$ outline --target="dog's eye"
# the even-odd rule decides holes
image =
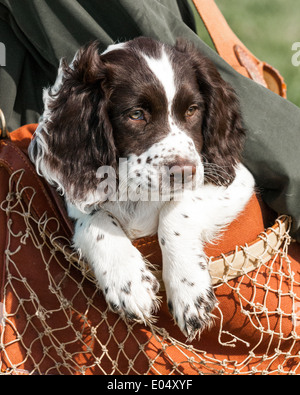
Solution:
[[[189,107],[185,114],[186,117],[191,117],[195,114],[198,109],[198,106],[197,105],[193,105]]]
[[[129,113],[129,118],[133,120],[143,120],[145,119],[144,114],[145,113],[141,110],[135,110]]]

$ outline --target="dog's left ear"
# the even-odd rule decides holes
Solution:
[[[191,44],[183,40],[178,40],[176,44],[176,49],[187,54],[194,69],[198,83],[200,92],[204,99],[204,113],[202,127],[203,140],[204,142],[202,152],[205,171],[206,181],[214,183],[218,185],[228,185],[234,180],[236,164],[240,161],[245,133],[242,122],[239,103],[236,95],[232,87],[226,82],[222,78],[213,63],[205,57]]]

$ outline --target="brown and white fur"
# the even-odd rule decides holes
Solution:
[[[91,265],[101,289],[111,309],[126,318],[147,322],[158,307],[157,293],[159,285],[142,255],[132,244],[133,239],[158,233],[163,259],[163,276],[169,309],[180,329],[191,340],[211,323],[213,310],[216,303],[204,250],[205,243],[214,239],[243,209],[253,193],[254,178],[240,162],[244,133],[237,97],[233,90],[221,77],[213,64],[189,43],[179,40],[173,47],[151,39],[141,37],[134,40],[109,46],[105,53],[100,53],[98,43],[94,42],[79,50],[71,64],[61,61],[55,85],[44,91],[44,113],[29,149],[30,156],[40,175],[63,192],[70,217],[75,220],[74,245]],[[120,193],[118,199],[111,199],[99,185],[106,180],[97,174],[98,169],[106,166],[126,174],[126,182],[117,180]],[[164,199],[163,186],[164,175],[175,166],[174,175],[182,175],[186,169],[192,169],[184,184],[185,188],[177,200],[176,182],[171,183],[170,199]],[[162,198],[154,200],[120,199],[130,190],[148,191],[150,186]],[[119,162],[120,158],[125,158],[127,162]]]

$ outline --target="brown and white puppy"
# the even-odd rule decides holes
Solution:
[[[239,161],[245,133],[242,124],[238,101],[233,90],[221,77],[213,64],[193,46],[183,41],[178,41],[174,47],[148,38],[138,38],[128,42],[112,45],[104,52],[100,54],[98,42],[93,42],[79,51],[69,66],[62,60],[55,85],[44,91],[45,111],[29,150],[31,159],[36,165],[37,171],[64,194],[70,217],[76,220],[74,243],[92,267],[100,287],[111,309],[126,318],[147,322],[158,307],[157,296],[159,285],[140,253],[131,243],[133,239],[158,233],[163,259],[163,277],[170,311],[183,333],[191,340],[211,323],[211,313],[216,304],[203,245],[213,238],[242,211],[253,192],[254,184],[253,177]]]

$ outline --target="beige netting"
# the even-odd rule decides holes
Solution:
[[[70,241],[61,236],[59,222],[54,218],[49,218],[45,212],[37,222],[32,214],[32,203],[35,193],[34,189],[21,185],[23,169],[10,176],[8,194],[0,204],[0,209],[4,212],[8,231],[6,236],[4,256],[4,272],[0,274],[4,280],[1,292],[0,317],[0,366],[2,374],[256,374],[300,373],[300,284],[298,264],[287,255],[291,240],[289,234],[290,219],[286,217],[279,218],[277,226],[259,236],[261,241],[258,251],[247,245],[237,249],[235,254],[224,256],[212,273],[219,305],[216,311],[216,324],[212,331],[204,334],[199,341],[187,344],[174,325],[163,304],[158,322],[150,327],[126,322],[108,310],[91,274],[76,253],[70,253]],[[54,230],[48,235],[46,229],[50,221]]]

